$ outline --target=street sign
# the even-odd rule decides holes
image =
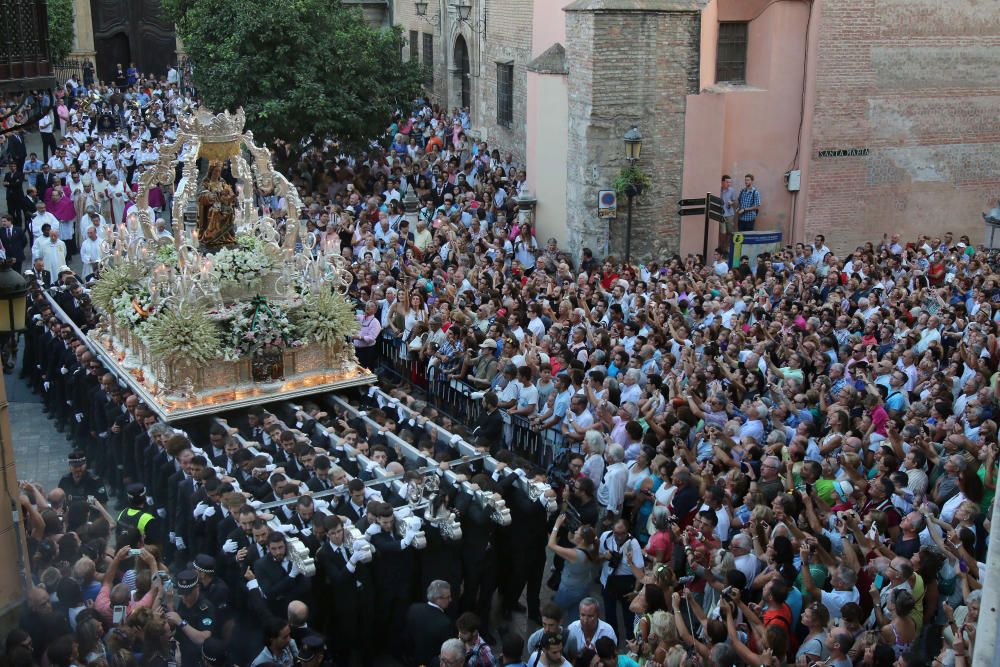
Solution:
[[[704,206],[705,202],[704,198],[695,198],[693,199],[683,199],[678,202],[678,206],[684,207],[685,206]]]
[[[598,194],[598,203],[599,201],[598,216],[599,219],[612,219],[616,218],[617,212],[617,197],[615,191],[611,190],[600,190]]]
[[[717,213],[714,211],[710,211],[708,215],[709,218],[716,221],[720,223],[725,223],[725,218],[721,213]]]
[[[705,214],[705,210],[703,206],[698,208],[680,209],[678,211],[678,215],[682,216],[703,215]]]
[[[718,204],[719,206],[723,206],[724,202],[723,201],[720,197],[713,195],[709,195],[708,198],[710,202],[714,204]]]

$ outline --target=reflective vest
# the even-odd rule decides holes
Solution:
[[[134,508],[128,508],[120,512],[117,520],[119,524],[136,527],[139,531],[141,535],[145,538],[145,529],[148,523],[153,520],[154,516],[142,509]]]

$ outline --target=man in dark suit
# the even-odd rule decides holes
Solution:
[[[49,288],[52,284],[52,279],[51,274],[48,270],[44,269],[44,261],[42,258],[38,258],[33,261],[32,270],[34,275],[25,277],[29,280],[29,285],[32,280],[37,282],[40,288]]]
[[[13,212],[0,216],[0,239],[8,260],[13,262],[12,266],[16,271],[20,272],[25,256],[25,249],[27,240],[23,229],[13,226]]]
[[[292,561],[287,552],[287,540],[282,533],[276,531],[271,533],[268,539],[268,554],[254,562],[253,569],[262,593],[266,599],[268,608],[274,616],[283,617],[287,612],[288,603],[295,599],[305,599],[308,594],[309,582]]]
[[[231,590],[242,586],[243,576],[247,568],[252,566],[266,551],[266,540],[270,531],[266,524],[257,518],[255,510],[248,505],[239,509],[236,515],[237,528],[227,534],[217,554],[217,560],[223,577],[230,585]],[[259,532],[265,543],[265,549],[260,549],[255,541],[255,532]],[[259,520],[259,530],[255,528]]]
[[[40,199],[44,200],[45,194],[52,188],[59,183],[59,179],[52,173],[48,164],[47,163],[42,165],[42,171],[37,175],[36,182],[36,188]]]
[[[427,588],[427,602],[411,604],[406,615],[404,644],[408,658],[407,664],[413,667],[431,664],[431,660],[438,655],[442,642],[457,635],[454,624],[446,612],[452,598],[451,584],[442,580],[433,580]]]
[[[20,172],[27,158],[27,151],[22,130],[17,130],[7,135],[7,150],[6,157],[17,165]]]
[[[29,186],[22,197],[22,208],[25,230],[29,230],[31,221],[37,210],[37,203],[42,200],[38,195],[37,187]]]
[[[360,479],[354,478],[348,484],[348,496],[342,499],[336,508],[335,514],[349,518],[356,525],[365,515],[365,507],[367,503],[365,495],[365,485]]]
[[[24,176],[17,163],[13,162],[8,163],[8,168],[3,177],[3,181],[6,192],[7,211],[17,222],[21,226],[23,211],[23,200]]]
[[[364,553],[359,551],[352,554],[344,544],[345,528],[340,516],[323,517],[326,530],[326,539],[315,556],[317,572],[314,580],[322,593],[319,611],[323,619],[323,630],[335,655],[337,665],[350,664],[353,652],[361,653],[362,664],[370,664],[373,651],[372,638],[374,593],[369,566],[364,561]]]

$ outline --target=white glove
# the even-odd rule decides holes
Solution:
[[[50,387],[50,383],[48,381],[44,381],[46,382],[43,382],[43,388],[45,391],[49,391]]]
[[[175,545],[178,550],[186,550],[186,544],[181,536],[177,536],[175,539]]]
[[[353,564],[357,564],[363,560],[365,556],[365,552],[358,550],[353,553],[351,557],[349,562]]]
[[[410,427],[414,427],[415,425],[415,421],[412,417],[408,420],[408,424]]]
[[[76,413],[74,416],[77,423],[82,423],[84,415],[83,413]]]
[[[367,395],[369,398],[375,395],[378,390],[377,386],[373,385],[371,386],[370,386],[368,390]]]
[[[62,375],[66,375],[68,372],[67,368],[65,366],[61,366],[63,367],[60,367],[60,372]]]
[[[312,530],[309,528],[304,528],[299,531],[299,534],[303,536],[308,537],[312,535]]]
[[[204,512],[204,518],[209,518],[215,515],[217,511],[215,507],[213,506],[209,506]]]
[[[294,535],[298,534],[298,529],[294,525],[288,524],[278,524],[278,530],[283,533]]]
[[[381,527],[376,523],[371,525],[366,529],[365,534],[367,536],[373,536],[381,532]]]
[[[401,547],[405,549],[409,547],[412,543],[415,536],[408,531],[407,532],[401,541]]]
[[[176,541],[176,536],[175,532],[172,531],[168,533],[168,542],[173,543],[177,542]]]
[[[293,578],[299,575],[300,573],[296,563],[293,560],[289,572],[289,576]]]
[[[255,510],[261,508],[259,507],[263,504],[261,501],[257,500],[251,500],[247,502],[251,507],[255,509]]]
[[[230,554],[234,553],[239,549],[237,544],[233,539],[229,539],[222,545],[222,552]]]
[[[196,506],[193,511],[193,516],[197,519],[201,519],[208,507],[205,502],[199,502]]]
[[[248,581],[246,585],[248,591],[252,591],[259,588],[259,583],[255,578]]]

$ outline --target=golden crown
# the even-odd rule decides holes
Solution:
[[[238,141],[242,137],[246,118],[242,107],[232,114],[227,111],[216,115],[204,109],[199,109],[192,114],[183,114],[177,119],[182,132],[196,136],[200,139],[202,144],[227,143]]]

